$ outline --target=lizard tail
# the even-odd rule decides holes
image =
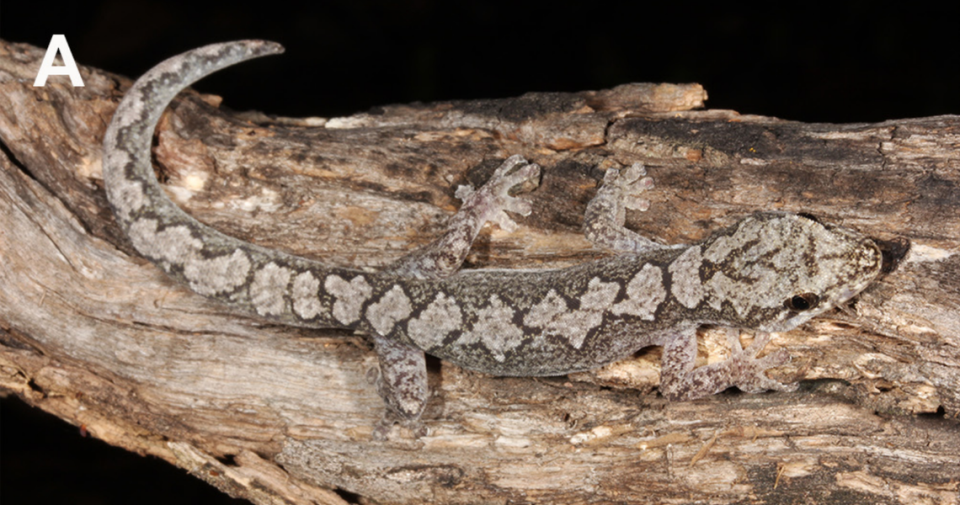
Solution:
[[[109,202],[121,227],[128,235],[133,224],[147,216],[158,219],[160,227],[185,223],[202,226],[183,212],[165,196],[156,179],[151,162],[151,147],[154,130],[165,108],[179,92],[198,80],[218,70],[249,59],[283,52],[283,47],[276,43],[256,40],[249,40],[209,45],[169,58],[144,74],[127,92],[119,105],[105,134],[104,142],[103,173]]]
[[[284,48],[275,42],[248,40],[205,46],[168,59],[144,74],[129,90],[119,105],[105,134],[103,157],[103,173],[108,198],[118,222],[136,250],[177,280],[187,285],[195,292],[264,317],[290,324],[317,327],[339,326],[354,327],[359,324],[362,306],[376,289],[375,276],[358,271],[330,266],[316,261],[269,249],[226,235],[201,223],[184,212],[165,195],[156,178],[151,161],[151,147],[154,130],[165,108],[179,92],[202,77],[241,61],[282,52]]]

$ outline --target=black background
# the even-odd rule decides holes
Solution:
[[[284,43],[288,53],[243,64],[201,81],[196,88],[223,96],[225,107],[296,117],[345,115],[385,104],[422,101],[508,97],[531,91],[574,91],[606,88],[629,82],[696,82],[706,86],[709,106],[808,122],[872,122],[890,119],[960,113],[960,1],[937,9],[918,3],[900,3],[894,8],[870,1],[799,6],[738,7],[724,1],[702,6],[695,3],[558,2],[356,1],[303,2],[101,1],[48,2],[7,0],[0,4],[0,38],[46,47],[53,33],[65,34],[77,62],[134,77],[168,56],[208,43],[245,38],[264,38]],[[35,503],[105,504],[120,503],[246,503],[225,498],[211,487],[158,460],[134,455],[82,436],[78,429],[9,398],[0,401],[0,493],[4,505]]]

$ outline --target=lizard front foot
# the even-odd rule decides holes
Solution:
[[[482,221],[494,222],[507,232],[515,231],[517,225],[504,211],[509,211],[525,216],[529,215],[532,211],[532,204],[525,200],[508,194],[512,188],[523,185],[531,185],[533,189],[539,185],[540,166],[536,164],[528,163],[521,155],[513,155],[502,163],[487,182],[477,191],[471,186],[460,186],[454,195],[464,202],[463,208],[468,208],[476,211]]]
[[[650,201],[640,196],[654,187],[653,179],[646,176],[645,167],[639,163],[635,163],[624,169],[609,168],[604,175],[603,183],[596,195],[589,203],[585,214],[584,231],[586,238],[596,246],[614,250],[642,253],[667,247],[659,244],[625,227],[626,209],[645,211],[649,209]]]
[[[728,341],[731,348],[731,366],[733,378],[733,384],[742,391],[749,393],[758,393],[770,390],[790,392],[797,389],[798,383],[783,384],[766,376],[765,371],[789,363],[791,358],[789,354],[785,349],[780,349],[761,358],[756,358],[757,354],[765,347],[771,338],[771,334],[766,332],[756,332],[754,341],[746,349],[742,348],[739,339],[739,331],[731,330],[728,334]]]
[[[488,221],[496,223],[507,232],[514,231],[518,226],[504,211],[509,211],[526,216],[532,212],[532,205],[527,201],[510,195],[510,190],[520,185],[527,189],[534,189],[539,183],[540,167],[527,161],[519,155],[514,155],[505,160],[492,175],[488,182],[476,190],[471,186],[460,186],[454,195],[464,202],[460,210],[448,220],[445,233],[432,243],[399,259],[387,270],[397,275],[419,278],[443,278],[453,274],[459,269],[480,229]]]
[[[645,211],[650,208],[650,201],[639,196],[643,193],[654,188],[654,182],[652,178],[647,176],[646,168],[640,163],[635,163],[625,169],[608,169],[604,176],[604,186],[609,191],[616,193],[625,208],[634,210]]]

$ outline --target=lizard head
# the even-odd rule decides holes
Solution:
[[[763,331],[787,331],[848,300],[866,288],[879,274],[882,261],[880,250],[874,242],[851,230],[824,224],[807,215],[776,213],[758,213],[715,235],[702,244],[707,299],[724,314],[726,322]]]

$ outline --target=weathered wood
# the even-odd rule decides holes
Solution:
[[[849,125],[806,124],[701,108],[706,93],[697,85],[631,85],[600,92],[531,94],[513,99],[391,106],[341,119],[292,119],[220,112],[217,97],[187,94],[177,100],[158,129],[155,158],[170,195],[192,215],[228,233],[265,245],[342,264],[377,267],[430,240],[458,204],[452,195],[458,183],[482,183],[500,159],[519,152],[544,166],[543,185],[529,196],[536,210],[513,235],[490,228],[468,258],[469,267],[556,267],[600,256],[578,232],[583,211],[605,167],[643,161],[657,181],[650,212],[629,216],[633,227],[669,243],[695,240],[753,210],[776,209],[810,213],[882,240],[889,262],[886,274],[850,307],[776,338],[769,348],[784,347],[795,357],[776,377],[808,381],[798,393],[753,395],[727,393],[692,403],[668,403],[651,392],[657,383],[657,348],[595,373],[550,379],[494,378],[435,362],[430,377],[436,392],[425,416],[430,435],[378,443],[369,436],[383,406],[365,375],[376,361],[364,339],[339,332],[276,327],[233,313],[174,284],[132,251],[112,221],[101,187],[99,140],[129,80],[84,67],[85,88],[70,88],[66,78],[52,78],[45,88],[31,87],[43,50],[2,41],[0,50],[0,330],[0,387],[116,446],[166,459],[231,494],[259,503],[344,503],[337,488],[383,503],[574,503],[691,502],[786,502],[957,503],[960,484],[960,168],[960,116]],[[722,339],[705,330],[700,351],[705,362],[723,358]]]

